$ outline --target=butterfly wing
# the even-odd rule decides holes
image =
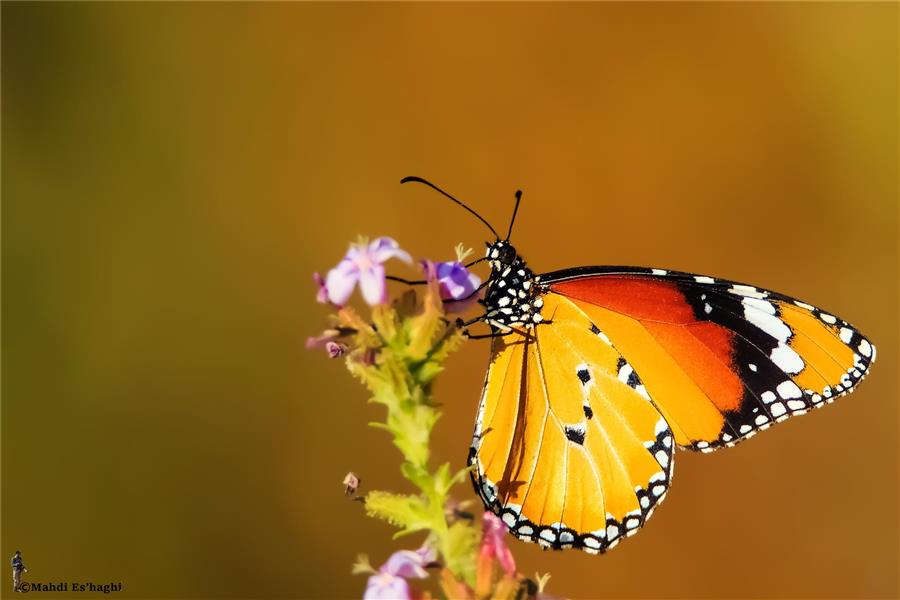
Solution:
[[[486,505],[502,518],[516,537],[552,548],[578,548],[599,553],[617,544],[621,538],[637,532],[666,493],[672,476],[674,435],[621,353],[589,327],[579,308],[564,296],[551,294],[545,298],[544,313],[554,315],[552,323],[534,328],[528,333],[517,332],[493,341],[491,365],[487,374],[470,455],[474,484]]]
[[[875,346],[846,321],[803,302],[758,287],[681,272],[627,267],[596,267],[550,273],[540,279],[550,297],[558,296],[564,299],[559,305],[574,307],[580,314],[581,326],[596,329],[628,360],[656,406],[672,428],[678,445],[706,451],[733,444],[792,416],[803,414],[853,390],[866,374],[875,356]],[[545,311],[545,318],[555,322],[553,315]]]

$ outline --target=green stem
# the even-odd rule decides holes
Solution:
[[[463,340],[457,331],[448,326],[436,288],[427,291],[421,308],[407,311],[399,305],[393,308],[379,307],[372,312],[378,336],[359,335],[357,348],[348,359],[349,369],[362,380],[372,393],[372,401],[384,405],[387,412],[384,422],[372,424],[390,432],[394,444],[403,456],[400,472],[419,491],[414,497],[371,491],[367,500],[367,513],[385,519],[401,528],[400,534],[426,530],[429,534],[429,542],[440,555],[445,566],[459,580],[474,585],[478,533],[473,524],[466,521],[449,522],[445,511],[450,499],[450,488],[463,477],[451,473],[450,466],[444,463],[432,471],[429,467],[431,434],[440,414],[432,401],[430,385],[442,369],[441,363]],[[364,358],[374,352],[377,357],[374,364]],[[347,320],[356,315],[345,313]]]

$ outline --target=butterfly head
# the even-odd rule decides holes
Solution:
[[[519,256],[516,250],[508,241],[503,240],[499,240],[493,243],[487,243],[486,257],[492,270],[496,271],[524,262]]]

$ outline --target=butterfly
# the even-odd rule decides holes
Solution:
[[[728,280],[666,269],[606,266],[575,268],[535,275],[509,240],[521,196],[520,191],[505,240],[474,210],[422,178],[404,178],[431,186],[479,218],[496,235],[485,253],[491,272],[484,285],[484,314],[460,325],[488,323],[491,337],[491,354],[468,458],[474,486],[487,508],[499,516],[518,539],[555,549],[574,548],[601,554],[640,530],[666,496],[672,481],[676,448],[706,452],[736,445],[773,425],[825,405],[854,390],[876,358],[875,345],[848,322],[811,304],[765,289]]]

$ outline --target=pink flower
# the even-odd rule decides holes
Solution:
[[[337,267],[329,271],[325,279],[324,287],[320,289],[320,296],[324,290],[324,294],[331,303],[341,306],[346,303],[358,282],[365,301],[370,305],[383,304],[387,299],[387,290],[383,263],[394,257],[409,263],[413,262],[410,255],[399,248],[397,242],[387,237],[380,237],[370,243],[361,240],[358,244],[353,244]]]
[[[484,561],[493,559],[497,560],[505,572],[510,575],[514,575],[516,571],[515,563],[511,552],[505,543],[504,538],[507,531],[507,527],[500,518],[490,512],[485,512],[483,518],[482,542],[479,560]]]
[[[410,600],[412,596],[407,580],[411,578],[419,579],[428,578],[428,573],[424,567],[435,561],[436,555],[433,550],[424,547],[416,551],[402,550],[394,553],[382,567],[374,574],[369,577],[364,595],[364,600]]]
[[[329,341],[325,343],[325,349],[328,354],[330,358],[337,358],[343,355],[347,351],[348,347],[347,345],[339,342]]]

